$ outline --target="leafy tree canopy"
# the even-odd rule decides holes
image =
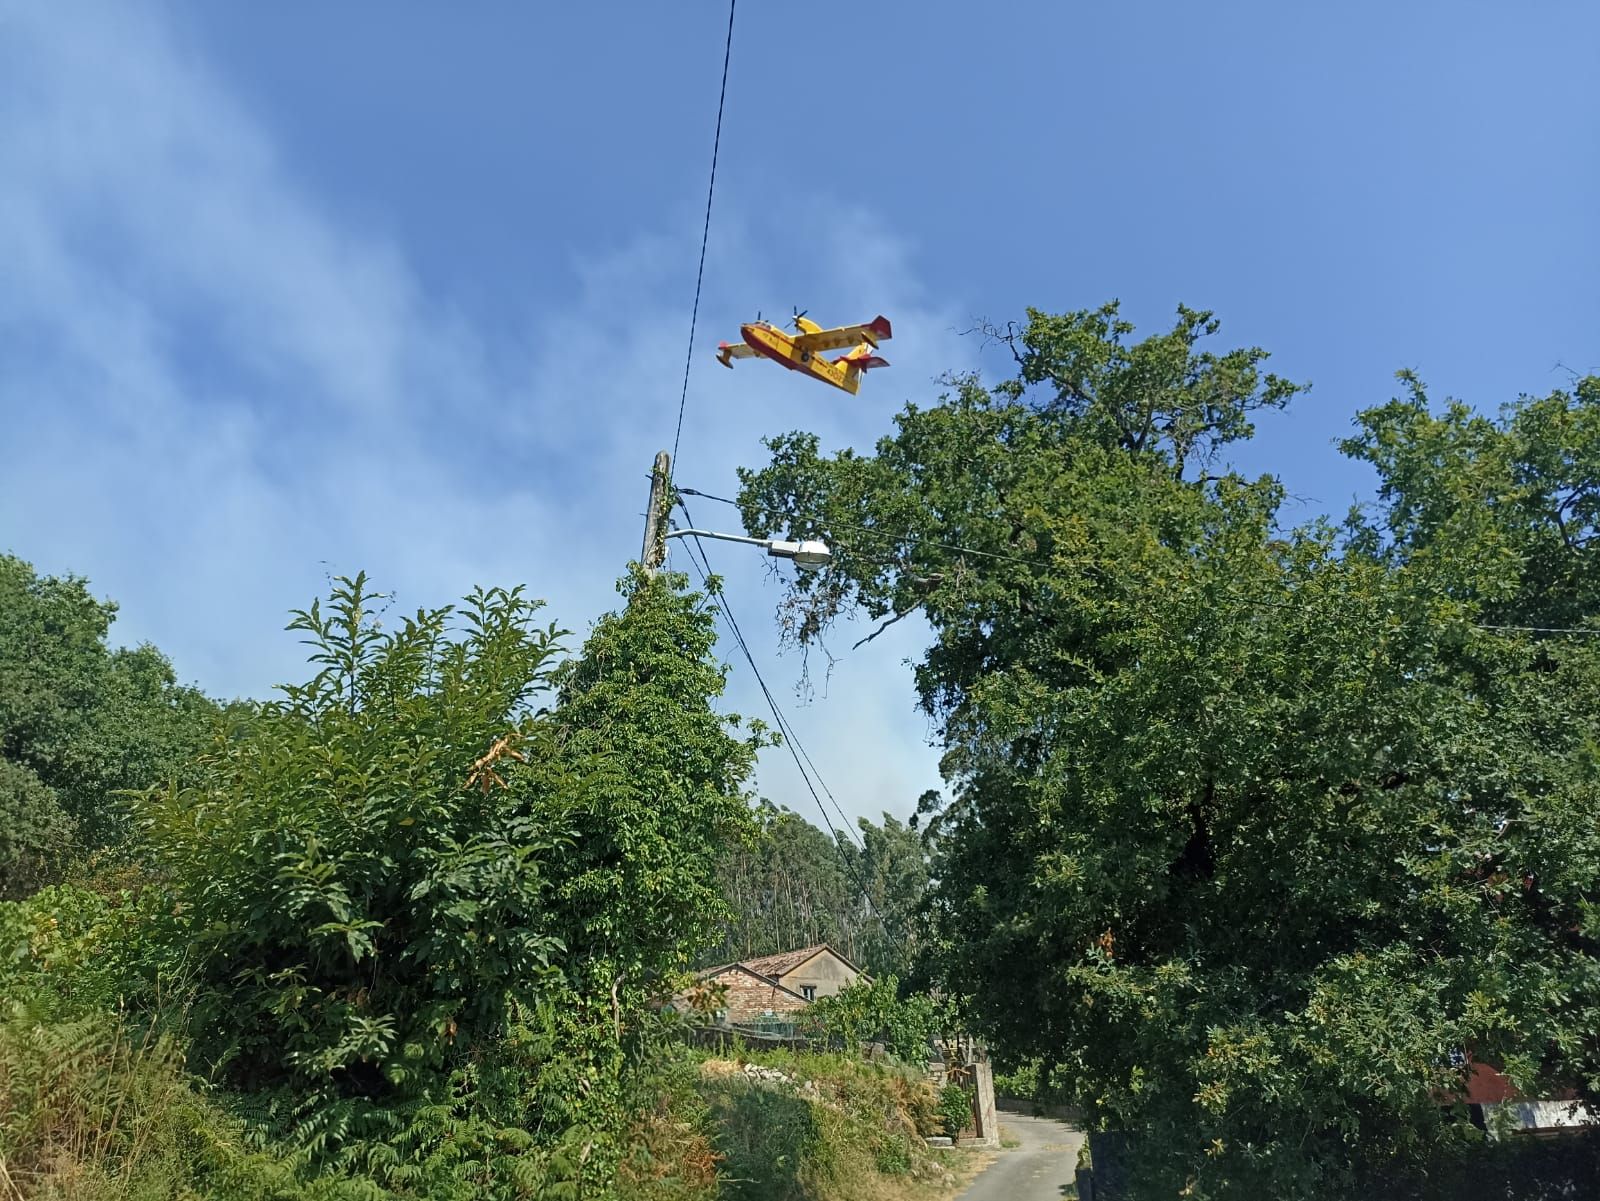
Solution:
[[[1522,399],[1504,407],[1498,419],[1483,416],[1454,400],[1435,413],[1420,378],[1403,371],[1406,396],[1357,415],[1358,433],[1341,444],[1346,454],[1370,463],[1378,470],[1383,511],[1377,523],[1356,522],[1368,535],[1363,547],[1397,562],[1423,565],[1467,556],[1472,569],[1461,574],[1485,622],[1557,627],[1581,624],[1600,609],[1600,377],[1578,378],[1572,391]]]
[[[795,579],[782,619],[798,640],[815,641],[847,610],[890,621],[920,610],[934,636],[915,673],[920,699],[942,731],[951,801],[934,815],[936,960],[945,979],[1004,1053],[1062,1067],[1094,1123],[1137,1133],[1149,1195],[1326,1197],[1475,1137],[1444,1105],[1465,1079],[1459,1051],[1499,1065],[1530,1095],[1600,1096],[1600,829],[1593,820],[1600,783],[1600,646],[1586,637],[1543,638],[1484,626],[1586,624],[1594,615],[1590,533],[1596,510],[1594,439],[1600,382],[1517,403],[1493,421],[1452,405],[1436,416],[1422,391],[1362,415],[1347,448],[1379,469],[1381,506],[1344,524],[1280,528],[1278,482],[1213,471],[1218,448],[1249,435],[1251,412],[1285,403],[1297,388],[1261,371],[1261,350],[1203,351],[1215,319],[1183,309],[1173,330],[1135,343],[1113,307],[1030,320],[1007,332],[1020,373],[994,388],[965,376],[932,408],[907,407],[873,454],[824,454],[812,434],[773,437],[768,467],[742,473],[741,509],[751,534],[825,538],[836,551],[831,570]]]
[[[122,841],[127,831],[126,807],[118,791],[143,788],[180,773],[206,738],[218,708],[195,689],[178,685],[170,663],[152,646],[112,649],[106,644],[116,605],[93,598],[84,579],[39,576],[26,561],[0,554],[0,897],[23,895],[58,875],[70,859]]]

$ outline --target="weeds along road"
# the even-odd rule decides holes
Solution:
[[[1018,1147],[999,1150],[995,1160],[959,1196],[958,1201],[1062,1201],[1064,1185],[1073,1184],[1078,1152],[1086,1136],[1069,1124],[1055,1119],[1034,1117],[1003,1110],[999,1115],[1002,1131],[1019,1142]]]

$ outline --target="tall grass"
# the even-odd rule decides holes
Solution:
[[[719,1178],[723,1157],[715,1148],[710,1134],[710,1107],[699,1087],[698,1061],[688,1053],[662,1055],[638,1083],[630,1100],[633,1118],[623,1137],[625,1152],[619,1165],[616,1186],[617,1201],[716,1201],[721,1195]]]
[[[721,1158],[722,1196],[737,1201],[888,1201],[936,1196],[952,1185],[957,1162],[927,1148],[922,1135],[938,1132],[937,1100],[928,1081],[913,1070],[835,1056],[771,1052],[760,1055],[761,1065],[782,1071],[790,1081],[751,1079],[738,1063],[710,1060],[703,1066],[701,1087],[710,1104],[712,1139]]]
[[[54,1021],[48,1013],[16,1003],[0,1020],[0,1198],[4,1201],[169,1201],[174,1198],[238,1201],[307,1201],[358,1196],[338,1182],[307,1183],[294,1160],[246,1150],[238,1126],[193,1090],[183,1074],[182,1057],[169,1036],[135,1031],[114,1014],[95,1014]]]
[[[15,1003],[0,1019],[0,1201],[369,1201],[434,1194],[432,1189],[386,1186],[367,1176],[314,1171],[307,1158],[247,1136],[245,1126],[200,1092],[185,1071],[180,1047],[167,1035],[145,1032],[112,1013],[64,1016]],[[637,1109],[615,1187],[619,1201],[898,1201],[947,1193],[960,1160],[930,1151],[921,1139],[939,1123],[932,1089],[913,1072],[831,1056],[769,1055],[762,1062],[784,1072],[790,1080],[753,1081],[732,1061],[689,1062],[653,1081],[656,1102]],[[517,1196],[555,1195],[538,1184]]]

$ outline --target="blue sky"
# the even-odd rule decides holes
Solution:
[[[475,584],[526,582],[577,633],[610,604],[620,566],[637,552],[649,460],[672,441],[727,11],[722,3],[442,6],[0,2],[0,544],[50,572],[77,571],[123,604],[117,637],[157,642],[186,677],[217,693],[261,695],[302,673],[283,615],[317,594],[326,573],[366,569],[407,608],[450,601]],[[1397,367],[1417,368],[1434,389],[1486,408],[1600,367],[1600,108],[1592,101],[1600,9],[1589,3],[1188,4],[743,4],[738,15],[712,235],[678,480],[729,495],[735,466],[760,462],[760,436],[803,425],[834,445],[869,446],[905,399],[932,400],[941,371],[1005,366],[957,330],[1033,306],[1062,311],[1117,298],[1142,329],[1164,324],[1179,301],[1218,311],[1226,344],[1258,344],[1313,391],[1235,458],[1244,469],[1280,473],[1308,515],[1344,509],[1370,482],[1331,447],[1358,408],[1387,399]],[[840,661],[803,705],[798,658],[778,658],[771,619],[776,590],[760,555],[725,546],[714,558],[745,628],[833,790],[852,813],[905,812],[938,775],[904,665],[925,633],[909,623]],[[722,372],[711,350],[757,309],[783,314],[795,303],[822,320],[894,319],[893,365],[853,399],[757,364]],[[767,753],[758,783],[773,798],[813,812],[782,752]],[[757,695],[737,662],[730,703],[754,714]],[[699,521],[734,529],[732,510],[702,505]]]

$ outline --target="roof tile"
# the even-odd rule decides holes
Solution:
[[[756,958],[739,961],[746,967],[762,975],[772,978],[777,978],[796,968],[820,952],[833,950],[826,944],[817,944],[809,947]]]

